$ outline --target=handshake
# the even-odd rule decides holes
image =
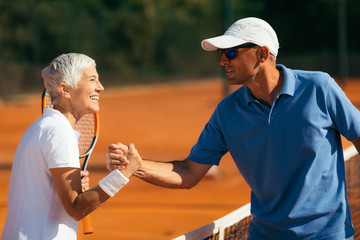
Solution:
[[[139,170],[143,165],[142,159],[135,147],[134,144],[125,145],[121,143],[112,144],[108,147],[107,160],[107,169],[110,171],[117,169],[126,177],[129,178]]]

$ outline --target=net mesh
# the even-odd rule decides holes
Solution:
[[[248,227],[252,218],[250,211],[250,204],[248,204],[215,221],[200,228],[178,237],[172,240],[239,240],[246,240],[248,236]],[[352,146],[344,150],[346,183],[347,189],[347,194],[351,211],[351,214],[355,231],[354,240],[360,240],[360,166],[360,159],[355,147]]]
[[[251,215],[244,218],[240,221],[230,226],[225,228],[224,233],[224,239],[229,240],[233,240],[237,239],[242,240],[246,240],[248,236],[248,227],[252,218],[252,216]]]
[[[96,135],[96,124],[97,118],[96,114],[86,114],[76,123],[75,128],[76,131],[80,132],[80,136],[78,144],[79,144],[79,152],[81,158],[90,148],[94,140],[94,136]],[[53,108],[50,97],[48,93],[46,93],[45,98],[43,104],[43,108]]]

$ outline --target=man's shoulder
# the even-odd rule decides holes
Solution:
[[[239,104],[245,104],[246,100],[245,97],[248,93],[246,92],[248,91],[246,86],[240,86],[240,87],[228,95],[226,96],[218,103],[217,108],[226,108]]]
[[[300,70],[294,69],[296,70],[292,70],[295,75],[302,78],[319,79],[328,79],[332,77],[327,73],[322,71]]]
[[[307,86],[311,85],[318,86],[327,86],[329,82],[334,81],[334,80],[328,73],[321,71],[304,70],[285,68],[284,66],[285,75],[289,78],[294,78],[300,85],[304,86],[303,83]]]
[[[321,71],[307,70],[295,69],[287,68],[283,66],[284,71],[289,75],[293,75],[297,78],[300,79],[319,80],[327,80],[331,79],[331,77],[328,73]]]

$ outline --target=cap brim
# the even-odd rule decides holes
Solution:
[[[229,48],[234,47],[245,43],[248,41],[243,40],[230,36],[229,36],[224,35],[220,36],[203,40],[201,44],[202,48],[207,51],[212,51],[216,50],[220,48],[221,49]]]

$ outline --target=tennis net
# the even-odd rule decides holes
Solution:
[[[174,240],[246,240],[248,235],[248,227],[252,218],[250,211],[250,202],[240,208],[209,224],[173,239]],[[360,240],[360,163],[359,156],[354,146],[344,149],[345,169],[347,189],[347,193],[351,211],[352,218],[355,230],[354,240]]]

